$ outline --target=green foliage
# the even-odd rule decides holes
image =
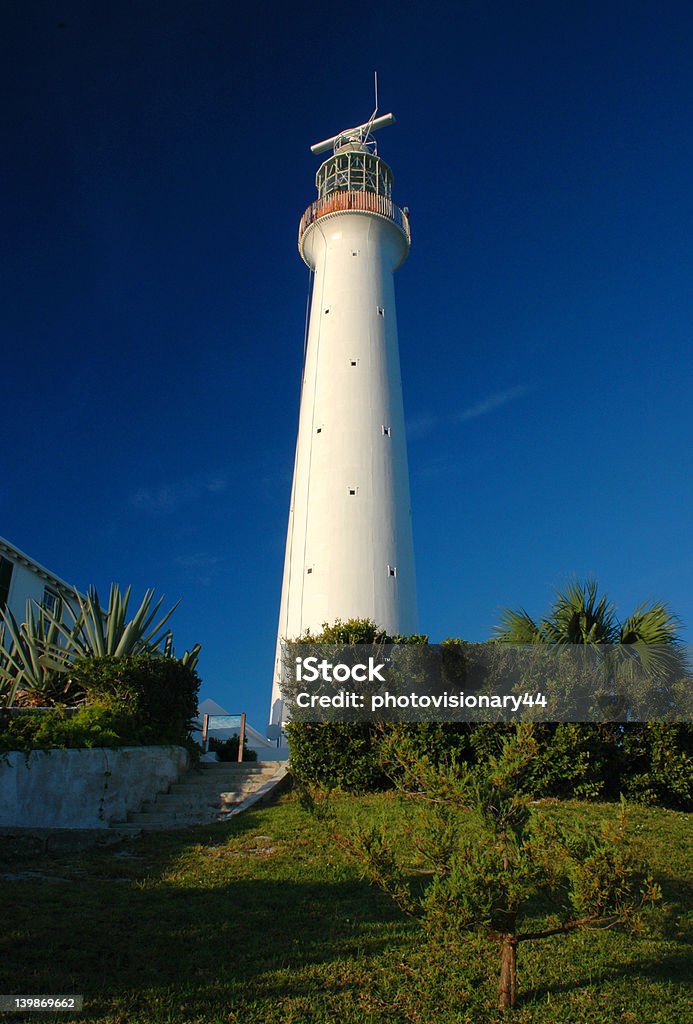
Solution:
[[[693,725],[686,723],[676,724],[653,722],[624,728],[622,740],[623,774],[623,791],[629,798],[649,803],[655,803],[689,811],[693,805]]]
[[[379,765],[374,740],[374,727],[369,723],[348,722],[338,723],[309,723],[290,721],[285,728],[290,748],[290,765],[292,774],[302,783],[319,785],[329,790],[338,789],[348,792],[362,792],[376,790],[384,781]],[[345,622],[338,620],[331,626],[325,623],[321,632],[316,635],[306,632],[296,643],[341,644],[381,644],[391,642],[390,638],[370,620],[352,619]]]
[[[65,638],[56,621],[43,606],[35,605],[29,600],[26,604],[25,621],[19,625],[9,608],[0,608],[0,625],[4,624],[10,641],[9,650],[0,649],[0,706],[11,707],[19,695],[30,693],[34,703],[47,705],[68,699],[70,690],[65,676],[70,654]]]
[[[147,590],[140,605],[132,617],[128,619],[128,609],[131,592],[131,586],[123,593],[115,582],[110,589],[108,606],[104,610],[95,587],[90,588],[85,599],[76,594],[77,614],[67,603],[64,609],[73,622],[70,627],[62,626],[58,619],[54,620],[76,656],[99,657],[111,656],[116,657],[161,651],[171,634],[163,628],[178,606],[179,601],[157,621],[157,617],[163,601],[163,596],[154,604],[154,590]]]
[[[525,785],[534,798],[549,797],[592,799],[618,799],[621,792],[631,799],[684,809],[693,808],[692,773],[693,749],[690,726],[665,723],[604,723],[547,723],[534,726],[536,754],[526,772]],[[301,782],[329,790],[339,789],[349,792],[375,791],[393,786],[392,779],[384,773],[382,761],[387,745],[405,742],[409,750],[438,765],[452,761],[467,766],[483,765],[500,754],[505,740],[517,734],[515,723],[429,723],[376,725],[369,723],[289,723],[286,730],[290,743],[292,772]],[[577,621],[586,636],[612,636],[616,626],[609,602],[597,596],[596,585],[576,586],[557,603],[556,620],[572,621],[568,608],[578,607]],[[316,643],[363,644],[392,642],[369,620],[352,620],[325,628],[317,637],[302,637]],[[465,659],[469,644],[450,638],[443,643],[444,669],[449,685],[471,690]],[[658,606],[650,620],[662,627],[674,620]],[[628,655],[635,649],[624,632],[624,644],[616,648]],[[616,671],[628,671],[628,658],[616,659]],[[397,638],[399,643],[423,643],[426,637]],[[642,660],[644,650],[656,650],[640,643],[637,656]],[[503,645],[491,645],[500,655]],[[680,687],[691,686],[681,679]]]
[[[532,727],[524,725],[503,742],[501,753],[470,769],[454,763],[437,765],[401,740],[388,744],[387,753],[398,788],[413,800],[404,843],[394,838],[386,823],[379,828],[357,824],[346,832],[331,824],[337,841],[359,861],[365,876],[381,887],[404,911],[420,919],[425,929],[436,938],[478,933],[497,946],[501,959],[497,1006],[503,1011],[515,1005],[517,989],[517,948],[520,943],[544,939],[584,928],[596,929],[635,924],[644,907],[660,899],[660,891],[631,852],[627,842],[625,811],[601,833],[566,829],[532,805],[525,781],[539,751]],[[536,923],[542,901],[550,900],[551,906]]]
[[[225,740],[220,740],[214,737],[210,737],[208,743],[208,748],[210,752],[215,752],[218,756],[220,761],[225,762],[238,762],[239,735],[235,735]],[[243,762],[252,762],[257,760],[257,752],[247,748],[247,740],[244,739]]]
[[[619,745],[621,734],[619,726],[579,723],[535,725],[535,737],[537,741],[537,754],[529,768],[527,779],[528,789],[537,797],[575,797],[581,799],[618,798],[621,763]]]
[[[290,749],[290,766],[292,775],[303,783],[321,786],[329,790],[338,789],[348,792],[367,792],[382,788],[386,781],[379,764],[375,727],[369,723],[352,722],[336,723],[307,723],[289,722],[285,727]]]
[[[321,632],[314,635],[308,630],[293,642],[299,643],[340,644],[348,645],[357,644],[380,644],[393,643],[392,639],[371,620],[367,619],[350,619],[344,622],[337,620],[331,625],[324,623]]]
[[[547,615],[537,623],[526,610],[504,609],[494,630],[495,637],[501,641],[519,644],[537,643],[582,644],[637,644],[675,646],[680,643],[680,620],[661,602],[643,603],[622,624],[617,620],[614,604],[605,596],[599,597],[597,581],[590,579],[584,582],[573,579],[562,592],[557,592]]]
[[[110,699],[104,698],[76,710],[64,707],[54,707],[44,711],[18,710],[7,718],[0,733],[0,750],[7,751],[11,750],[28,752],[35,749],[117,747],[125,745],[137,745],[147,742],[146,733],[137,714],[115,696]]]
[[[80,693],[84,702],[77,710],[61,705],[44,711],[20,710],[5,714],[0,739],[0,750],[17,750],[157,744],[178,744],[193,747],[190,733],[197,709],[197,694],[200,682],[194,670],[174,659],[148,655],[136,655],[126,657],[80,658],[71,667],[70,683],[74,691]]]
[[[122,657],[141,654],[164,655],[173,663],[172,634],[165,626],[178,604],[160,617],[159,612],[164,599],[154,602],[154,590],[148,590],[134,615],[127,617],[131,588],[122,593],[118,585],[113,583],[110,590],[108,606],[104,609],[94,588],[90,588],[86,598],[76,594],[77,612],[66,601],[61,610],[69,621],[65,622],[43,606],[27,601],[25,622],[19,625],[9,609],[0,609],[0,623],[4,625],[11,642],[8,652],[0,648],[0,707],[9,707],[20,700],[23,705],[44,706],[78,703],[83,694],[74,685],[73,663],[83,658]],[[180,663],[194,672],[199,661],[200,645],[196,644],[180,658]]]
[[[187,740],[197,713],[197,702],[200,680],[194,669],[175,659],[151,654],[139,654],[120,657],[110,656],[77,659],[71,668],[71,679],[75,688],[83,692],[89,704],[104,698],[122,701],[141,721],[142,735],[148,737],[141,742],[164,743],[180,743]]]
[[[285,726],[290,748],[290,765],[292,774],[302,783],[355,793],[378,790],[387,784],[380,764],[379,745],[379,730],[371,723],[352,722],[332,723],[312,723],[291,721]],[[344,622],[338,620],[331,626],[325,623],[321,632],[315,636],[308,631],[294,642],[299,643],[347,645],[377,645],[395,643],[427,644],[427,637],[418,635],[407,637],[390,637],[370,619],[351,619]]]
[[[535,725],[536,754],[526,772],[525,786],[534,798],[618,799],[621,792],[632,800],[689,811],[693,806],[693,727],[687,724],[658,723],[616,724],[563,723]],[[505,739],[514,736],[518,727],[510,723],[455,724],[439,723],[387,724],[377,726],[366,723],[289,723],[286,728],[290,743],[292,774],[304,783],[329,790],[340,789],[349,792],[373,792],[393,787],[392,766],[386,776],[382,766],[383,749],[404,741],[410,750],[438,765],[451,760],[469,766],[482,765],[498,755]]]

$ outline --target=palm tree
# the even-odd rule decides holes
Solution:
[[[546,617],[538,623],[524,610],[503,609],[493,633],[496,639],[505,642],[520,644],[548,643],[565,644],[640,644],[676,647],[680,644],[681,621],[661,602],[644,603],[621,623],[616,616],[614,604],[605,596],[599,598],[597,581],[589,579],[583,583],[577,580],[571,581],[563,593],[558,591]]]
[[[606,674],[611,689],[616,682],[624,700],[636,700],[642,709],[647,706],[665,710],[679,702],[672,689],[687,673],[688,667],[685,649],[680,638],[681,621],[661,602],[642,603],[622,623],[617,617],[614,604],[605,596],[599,596],[597,582],[589,578],[585,583],[572,579],[563,592],[557,591],[547,615],[537,622],[524,610],[503,609],[493,633],[496,640],[519,645],[605,645],[605,650],[581,663],[590,664]]]

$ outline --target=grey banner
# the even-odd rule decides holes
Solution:
[[[282,693],[288,715],[293,721],[318,722],[370,721],[416,722],[548,722],[667,721],[693,721],[693,681],[690,648],[646,645],[515,645],[493,642],[478,644],[452,642],[439,645],[411,644],[284,644],[282,654]]]
[[[50,1013],[64,1011],[71,1012],[83,1010],[83,995],[56,995],[36,994],[34,995],[0,995],[0,1012],[17,1012],[21,1013],[32,1012]]]

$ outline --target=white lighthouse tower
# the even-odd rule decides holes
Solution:
[[[393,275],[409,254],[410,238],[408,214],[392,202],[392,170],[378,155],[371,133],[395,121],[390,113],[311,147],[314,154],[333,151],[316,173],[318,197],[306,210],[299,225],[298,245],[301,256],[313,273],[312,295],[306,340],[298,432],[286,547],[270,722],[278,726],[284,718],[280,691],[281,643],[340,619],[369,618],[391,635],[417,632],[417,615],[410,501]]]

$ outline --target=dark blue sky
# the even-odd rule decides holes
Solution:
[[[372,71],[379,69],[381,112],[394,110],[398,124],[379,135],[380,153],[395,169],[395,201],[411,208],[413,248],[397,277],[399,329],[409,446],[421,627],[432,637],[487,638],[502,606],[522,606],[539,615],[569,576],[595,576],[624,616],[648,598],[664,599],[684,620],[686,640],[693,638],[693,357],[690,350],[693,303],[693,11],[688,3],[587,2],[361,3],[338,5],[209,2],[23,3],[4,10],[3,356],[4,388],[0,534],[81,588],[118,581],[184,598],[174,620],[177,650],[202,641],[203,693],[261,726],[267,715],[298,404],[308,274],[296,251],[297,220],[314,197],[314,142],[368,118],[372,108]]]

